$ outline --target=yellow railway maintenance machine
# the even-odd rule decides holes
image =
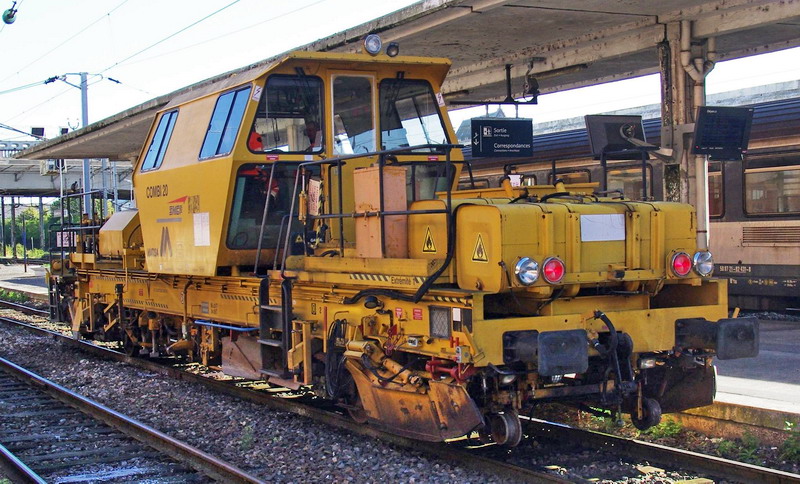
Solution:
[[[138,210],[116,212],[95,231],[90,221],[61,229],[76,234],[75,249],[51,276],[54,318],[68,321],[77,336],[121,341],[130,353],[175,354],[222,368],[226,373],[292,387],[306,386],[345,407],[355,419],[377,423],[398,434],[436,442],[477,431],[501,444],[515,446],[523,435],[518,416],[539,402],[562,401],[628,413],[639,429],[655,425],[664,413],[710,404],[715,392],[713,358],[751,357],[758,352],[758,327],[754,318],[727,319],[726,281],[709,279],[714,264],[709,253],[695,250],[695,212],[690,205],[597,197],[589,187],[542,186],[455,191],[463,164],[439,89],[450,66],[446,59],[386,55],[371,36],[364,54],[294,52],[179,96],[157,115],[133,174]]]

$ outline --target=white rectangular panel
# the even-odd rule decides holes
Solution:
[[[624,214],[593,214],[591,215],[581,215],[580,219],[581,231],[581,242],[607,241],[621,241],[625,240],[625,218]]]

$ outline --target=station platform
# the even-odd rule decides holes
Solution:
[[[756,358],[715,362],[718,371],[716,400],[722,403],[764,410],[780,415],[797,415],[796,421],[800,421],[800,354],[797,350],[800,346],[800,321],[782,321],[760,320],[760,355]],[[40,266],[28,266],[26,272],[22,264],[0,265],[0,288],[20,292],[39,300],[47,300],[47,291],[44,268]]]
[[[46,271],[44,267],[40,265],[25,265],[21,263],[19,264],[0,264],[0,289],[22,293],[33,299],[48,301],[48,293],[46,279]]]

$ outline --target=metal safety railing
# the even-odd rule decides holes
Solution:
[[[322,167],[335,168],[339,176],[335,189],[337,193],[336,208],[328,213],[313,214],[303,213],[304,220],[312,223],[316,220],[337,220],[339,230],[338,255],[343,258],[346,244],[344,225],[345,218],[378,216],[381,220],[381,253],[386,254],[385,238],[385,217],[406,215],[439,214],[445,215],[448,245],[446,258],[439,270],[429,277],[430,282],[439,277],[452,259],[454,250],[454,229],[452,203],[452,194],[455,172],[454,163],[466,163],[460,160],[452,160],[451,151],[462,146],[455,144],[428,144],[416,146],[349,155],[328,159],[297,163],[283,162],[297,166],[289,214],[282,218],[275,254],[274,268],[280,267],[282,277],[286,277],[286,260],[290,252],[292,234],[291,223],[299,217],[298,203],[301,186],[305,187],[306,179],[319,167],[321,172]],[[385,210],[384,171],[385,166],[409,166],[414,170],[419,166],[430,166],[444,169],[445,190],[436,190],[444,193],[445,208],[441,209],[409,210]],[[343,185],[341,178],[343,168],[349,160],[375,158],[379,169],[379,208],[377,212],[362,212],[344,213]],[[263,239],[270,201],[266,198],[254,267],[254,272],[257,276]],[[397,155],[421,155],[436,156],[437,159],[426,160],[398,161]],[[412,202],[416,199],[416,176],[412,172],[411,181]],[[333,177],[327,176],[329,194],[334,190]],[[307,224],[303,224],[303,244],[305,245],[308,235]],[[269,186],[273,183],[276,166],[275,162],[270,173]],[[443,155],[445,159],[440,161],[436,155]],[[428,153],[419,153],[424,149],[432,150]],[[282,255],[279,266],[278,259],[279,252]]]

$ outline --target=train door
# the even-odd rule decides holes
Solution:
[[[334,72],[330,78],[330,93],[331,99],[330,120],[332,131],[332,153],[334,157],[346,157],[354,155],[365,154],[363,158],[349,159],[342,168],[342,174],[338,173],[335,165],[326,166],[328,181],[328,190],[331,200],[330,207],[337,207],[339,202],[338,197],[342,193],[342,211],[346,213],[354,211],[353,191],[353,173],[356,168],[367,166],[376,161],[377,157],[371,154],[377,151],[378,143],[376,104],[376,85],[375,76],[367,73],[351,72]],[[344,219],[344,240],[354,240],[354,226],[352,220]],[[333,233],[334,238],[341,237],[337,232],[338,228],[334,224]]]

